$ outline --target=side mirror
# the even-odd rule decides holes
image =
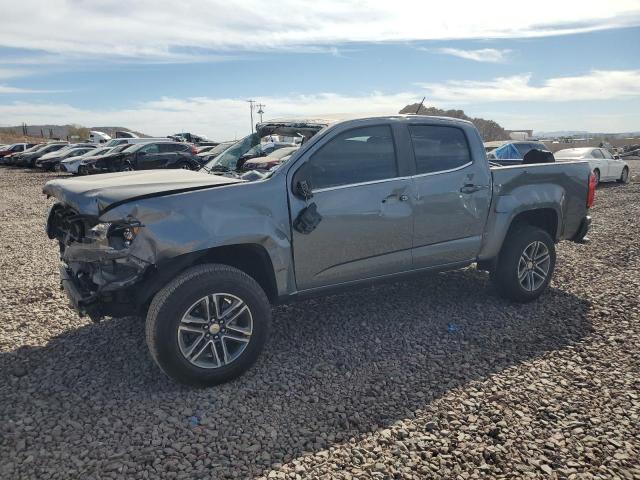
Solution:
[[[313,192],[312,194],[313,187],[310,179],[309,164],[305,163],[298,169],[293,178],[293,183],[292,188],[293,194],[297,197],[302,199],[306,201],[313,197]]]
[[[307,180],[300,180],[295,183],[294,188],[294,194],[300,198],[304,200],[310,200],[313,196],[311,183]]]

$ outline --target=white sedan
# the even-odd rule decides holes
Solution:
[[[623,160],[614,158],[609,151],[603,148],[585,147],[581,148],[573,148],[560,150],[554,153],[555,159],[559,161],[580,160],[587,160],[592,170],[596,177],[596,183],[608,181],[617,181],[621,183],[628,183],[629,179],[629,165]]]

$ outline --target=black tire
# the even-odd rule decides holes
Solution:
[[[522,224],[512,228],[504,242],[496,263],[496,268],[491,271],[491,279],[499,293],[502,297],[521,303],[529,302],[538,298],[547,288],[551,280],[555,266],[556,257],[554,241],[547,232],[539,228],[530,225]],[[527,248],[538,242],[542,242],[548,251],[548,270],[543,281],[534,288],[533,284],[529,283],[531,290],[522,285],[519,276],[520,261]],[[531,268],[537,272],[542,272],[547,265],[546,262],[541,269]],[[540,275],[536,272],[534,282],[539,280]]]
[[[88,169],[85,165],[81,165],[78,167],[77,174],[81,176],[88,175]]]
[[[265,292],[255,280],[240,270],[229,266],[217,264],[205,264],[188,269],[172,281],[156,294],[149,308],[146,321],[146,339],[151,356],[164,373],[176,381],[188,385],[202,387],[211,386],[229,381],[244,373],[257,359],[268,337],[271,320],[271,308]],[[204,368],[194,364],[184,356],[179,345],[178,330],[184,315],[202,298],[215,293],[223,293],[232,295],[242,300],[248,308],[252,323],[252,330],[249,341],[236,359],[225,365],[209,368]],[[222,338],[214,343],[216,349],[220,353]],[[205,351],[206,356],[213,352]]]
[[[125,172],[128,171],[134,171],[134,169],[131,163],[129,162],[124,162],[120,170],[121,171]]]
[[[600,183],[600,173],[599,169],[595,169],[593,172],[595,176],[595,186],[598,187]]]
[[[192,169],[191,165],[187,162],[182,162],[178,164],[177,168],[180,169],[188,170],[192,170]]]
[[[621,176],[617,181],[618,183],[622,183],[625,184],[629,182],[629,171],[628,167],[625,166],[622,171]]]

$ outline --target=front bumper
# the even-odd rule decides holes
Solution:
[[[60,171],[64,172],[73,173],[77,173],[80,165],[80,162],[61,162],[60,165]]]
[[[81,286],[74,279],[72,272],[66,266],[60,266],[59,270],[60,274],[60,279],[61,289],[64,290],[69,300],[71,306],[82,315],[86,314],[86,308],[91,306],[97,300],[97,295],[81,291]]]

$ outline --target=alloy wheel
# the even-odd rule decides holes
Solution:
[[[214,293],[200,299],[190,306],[182,317],[178,327],[178,345],[184,358],[195,366],[208,369],[219,368],[234,362],[244,352],[250,341],[253,329],[253,317],[247,304],[237,296],[226,293]]]
[[[518,280],[522,288],[527,291],[532,292],[541,287],[547,279],[550,270],[551,260],[549,250],[543,242],[536,241],[529,244],[524,250],[519,260],[517,270]]]

